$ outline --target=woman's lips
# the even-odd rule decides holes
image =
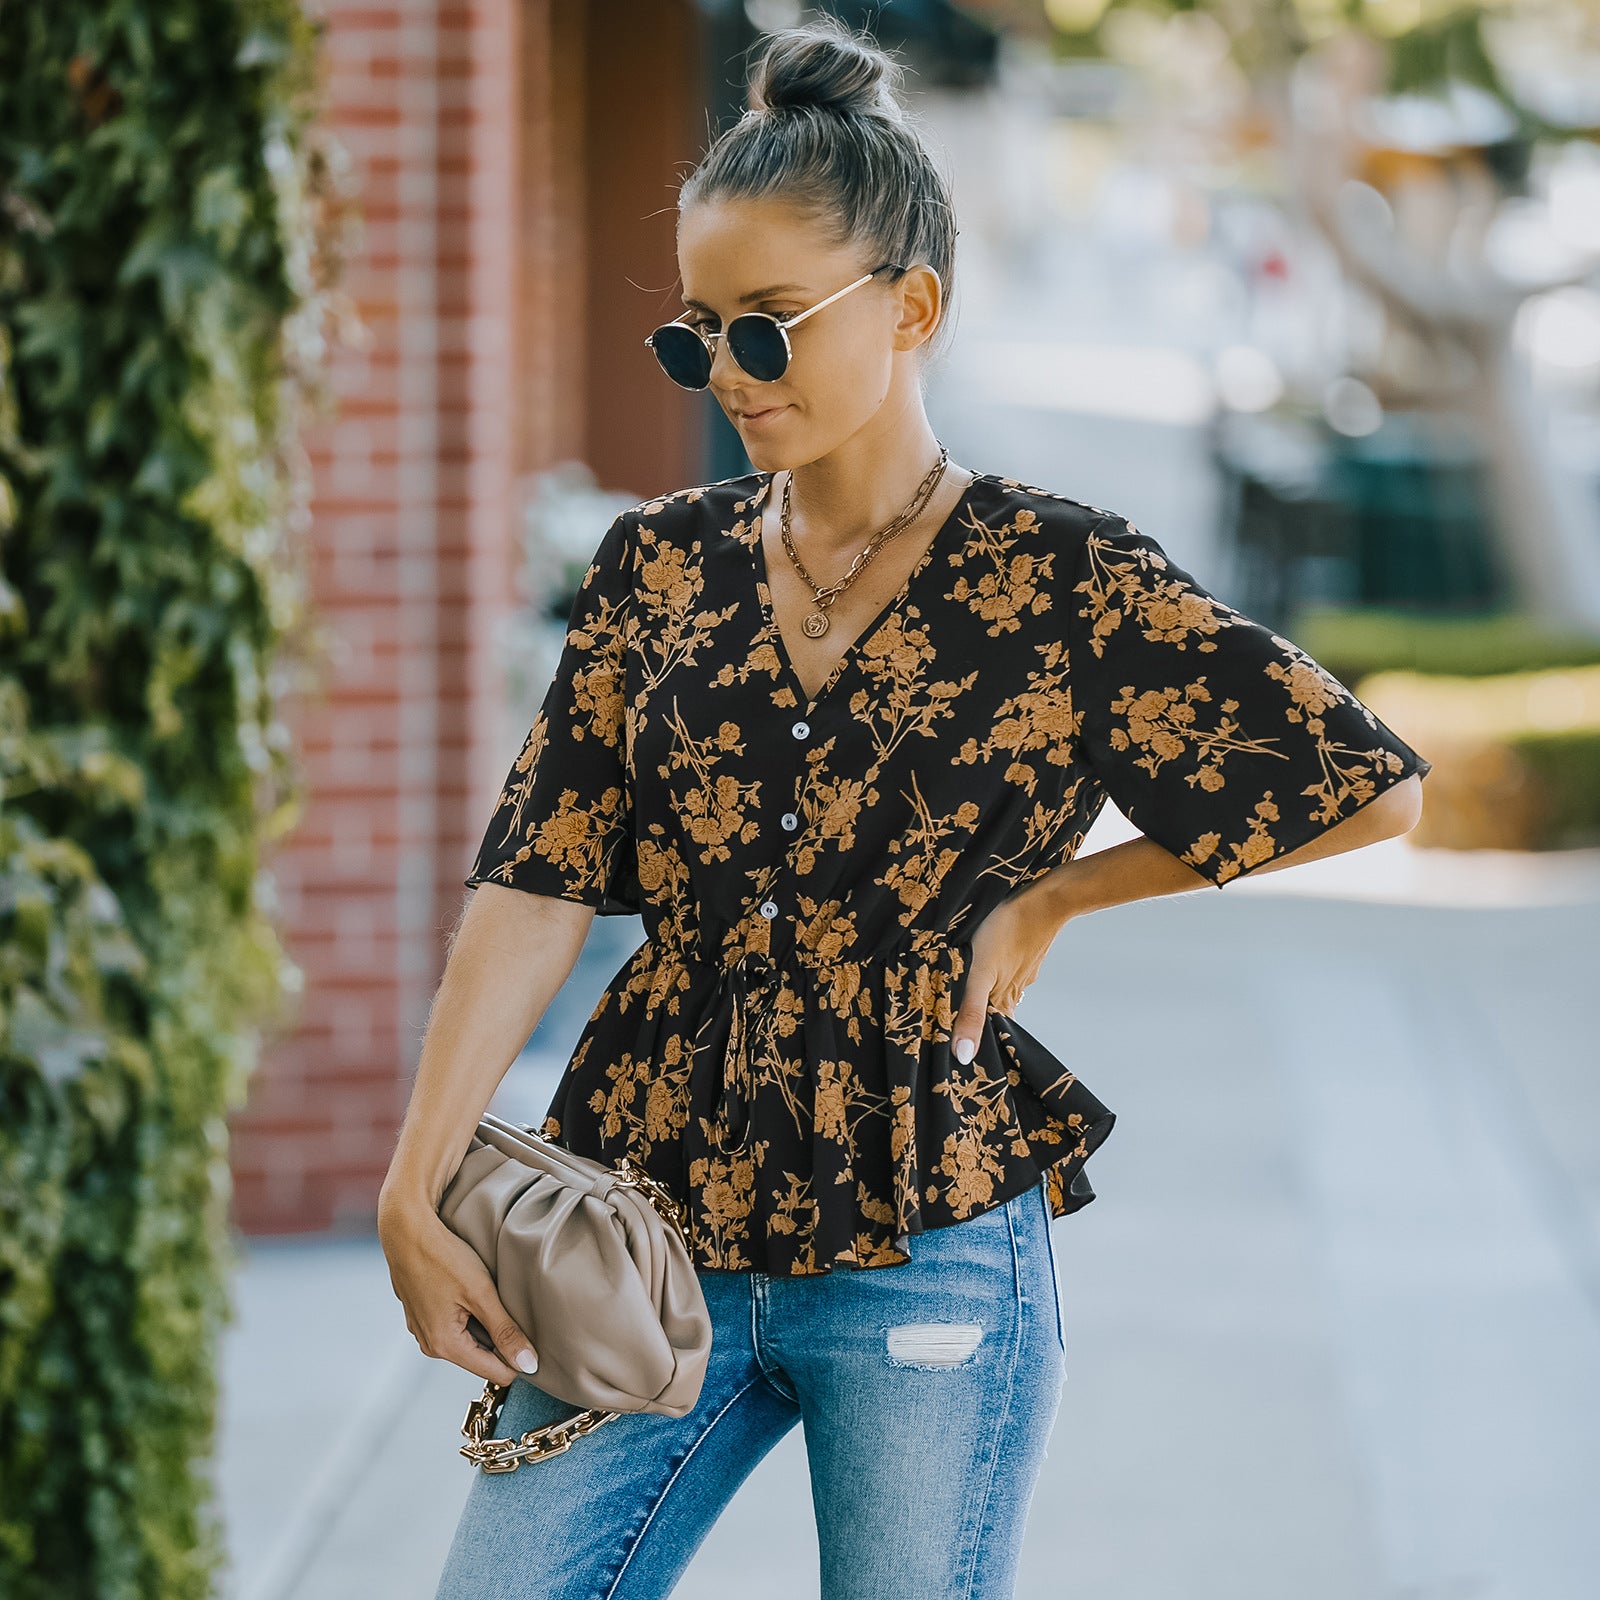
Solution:
[[[740,415],[740,421],[743,426],[752,427],[760,427],[770,422],[790,408],[786,405],[766,409],[755,412],[745,412]]]

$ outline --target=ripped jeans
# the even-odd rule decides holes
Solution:
[[[821,1600],[1012,1600],[1023,1533],[1065,1379],[1065,1338],[1043,1179],[1002,1205],[955,1224],[912,1236],[908,1264],[807,1276],[704,1270],[700,1276],[713,1325],[713,1346],[701,1397],[684,1418],[628,1412],[575,1441],[568,1452],[500,1474],[475,1472],[435,1600],[665,1600],[739,1486],[780,1439],[802,1421],[819,1545]],[[495,1432],[510,1437],[579,1411],[520,1378],[513,1383]]]

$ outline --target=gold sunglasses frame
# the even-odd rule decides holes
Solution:
[[[773,323],[777,327],[785,349],[784,372],[794,357],[787,330],[890,268],[900,271],[908,270],[893,262],[886,262],[867,272],[857,279],[801,312],[778,315],[762,312],[746,312],[732,320],[727,329],[710,332],[686,324],[683,319],[693,314],[693,309],[655,330],[642,342],[654,351],[655,336],[665,327],[686,326],[701,339],[707,350],[709,361],[707,383],[699,386],[677,385],[698,393],[709,386],[709,367],[715,363],[715,340],[724,339],[738,322],[747,318],[759,318]],[[748,375],[756,382],[777,381]],[[663,374],[676,383],[674,378],[662,368]]]

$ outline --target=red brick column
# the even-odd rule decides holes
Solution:
[[[307,975],[298,1029],[268,1051],[233,1127],[234,1220],[247,1233],[370,1227],[443,957],[444,938],[462,903],[462,879],[508,758],[496,738],[497,673],[491,634],[513,570],[514,262],[519,157],[538,130],[519,129],[519,53],[539,47],[545,7],[493,0],[464,5],[323,0],[329,119],[357,166],[365,241],[346,278],[370,335],[369,347],[334,358],[338,415],[310,441],[315,474],[313,599],[334,649],[323,693],[294,708],[293,722],[311,800],[303,821],[272,857],[290,954]]]

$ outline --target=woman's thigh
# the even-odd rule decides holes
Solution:
[[[667,1596],[743,1480],[800,1418],[799,1408],[769,1381],[754,1358],[749,1274],[708,1271],[700,1276],[713,1326],[712,1352],[700,1398],[685,1418],[626,1412],[576,1440],[567,1452],[496,1475],[477,1469],[437,1589],[436,1600],[658,1600]],[[513,1384],[494,1432],[508,1438],[580,1411],[521,1378]]]
[[[1063,1392],[1064,1344],[1047,1203],[1042,1182],[978,1217],[912,1237],[912,1262],[888,1268],[838,1270],[822,1278],[755,1278],[757,1342],[770,1367],[792,1386],[803,1419],[819,1539],[823,1600],[945,1600],[1010,1600],[1031,1500]]]

